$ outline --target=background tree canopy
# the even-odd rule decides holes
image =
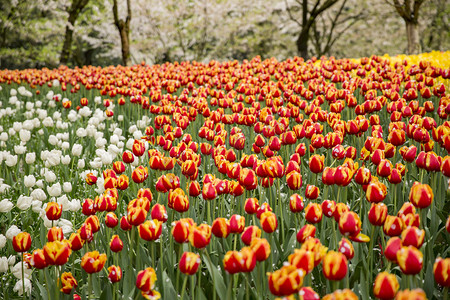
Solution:
[[[70,66],[123,64],[138,63],[143,60],[149,63],[161,63],[167,61],[195,60],[200,61],[237,59],[241,60],[259,55],[263,58],[274,57],[279,60],[298,55],[309,57],[314,56],[357,57],[388,54],[392,55],[410,52],[405,15],[400,15],[396,7],[406,5],[402,1],[350,0],[256,0],[252,1],[230,0],[88,0],[0,0],[0,68],[14,68],[55,67],[62,62]],[[450,4],[445,0],[416,1],[408,2],[420,2],[420,14],[417,27],[421,51],[446,50],[450,49],[450,30],[449,26]],[[120,28],[120,23],[129,20],[129,28]],[[118,3],[117,18],[113,14],[114,2]],[[66,39],[68,31],[72,31],[70,44]],[[129,52],[124,54],[124,44],[129,46]]]

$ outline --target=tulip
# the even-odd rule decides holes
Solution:
[[[254,253],[257,261],[262,262],[260,261],[265,261],[269,256],[271,254],[271,250],[269,242],[265,239],[257,238],[253,238],[251,242],[250,247]]]
[[[275,231],[278,225],[278,222],[275,214],[271,211],[267,211],[263,213],[262,213],[260,217],[260,221],[262,229],[267,233],[271,233]]]
[[[387,218],[388,210],[387,206],[383,203],[372,203],[371,207],[368,214],[368,218],[370,223],[375,226],[382,226]]]
[[[354,236],[356,235],[360,232],[361,228],[361,221],[359,217],[356,213],[352,212],[346,212],[341,215],[341,216],[339,220],[339,229],[341,233],[342,234],[348,236]]]
[[[192,246],[199,249],[206,247],[210,242],[211,236],[211,227],[206,224],[202,224],[198,226],[191,226],[189,232],[189,241]]]
[[[151,210],[151,218],[154,219],[155,219],[163,223],[164,223],[167,221],[168,217],[166,209],[163,205],[157,203],[157,204],[154,205]]]
[[[48,264],[45,258],[44,251],[41,249],[37,249],[32,252],[30,260],[30,265],[35,268],[38,269],[43,269],[47,267],[48,265]]]
[[[413,226],[405,228],[401,234],[402,244],[404,246],[414,246],[415,248],[419,248],[423,245],[425,235],[425,231]]]
[[[316,231],[316,227],[313,225],[309,224],[305,224],[298,232],[296,237],[298,242],[300,243],[304,243],[307,239],[311,237],[314,238],[315,236]]]
[[[150,267],[138,272],[136,280],[136,287],[142,291],[143,292],[147,292],[151,291],[154,287],[157,279],[156,273],[154,269]]]
[[[162,232],[162,224],[164,223],[156,219],[152,219],[154,220],[148,220],[144,222],[145,223],[139,225],[138,229],[139,233],[139,236],[143,239],[147,241],[153,241],[157,240],[160,236]]]
[[[230,233],[230,225],[227,219],[223,218],[218,218],[214,220],[211,227],[212,232],[216,237],[221,238],[226,238]]]
[[[258,199],[254,198],[247,198],[244,205],[244,209],[247,214],[255,214],[257,211],[259,207],[259,204]]]
[[[306,274],[311,273],[314,267],[314,253],[310,251],[302,249],[295,249],[293,254],[289,255],[288,260],[291,265],[296,267],[298,269],[302,269],[304,270]]]
[[[119,236],[117,235],[113,235],[109,244],[111,251],[116,252],[116,253],[121,251],[123,248],[123,243]]]
[[[394,298],[399,288],[399,284],[397,279],[395,275],[394,274],[390,274],[387,272],[382,272],[377,275],[373,288],[374,296],[378,298],[383,300],[386,299],[386,300]]]
[[[432,203],[433,199],[433,192],[431,188],[428,184],[421,184],[417,182],[415,182],[411,188],[409,196],[409,200],[415,207],[420,208],[427,208]]]
[[[290,199],[289,204],[291,212],[296,213],[298,213],[302,211],[304,207],[303,199],[304,198],[297,194],[292,194],[294,195],[291,195],[289,199]]]
[[[320,299],[320,298],[319,294],[314,291],[311,287],[301,287],[298,293],[299,296],[299,300],[306,300],[310,299],[312,300],[316,300]]]
[[[322,219],[323,214],[322,211],[321,205],[317,203],[309,203],[305,209],[305,218],[307,222],[314,224],[319,223]]]
[[[93,251],[91,252],[87,252],[82,258],[81,263],[81,267],[89,274],[100,272],[103,268],[106,262],[106,254],[101,254],[97,251]]]
[[[61,287],[60,291],[66,294],[70,294],[72,290],[76,288],[78,285],[77,280],[73,277],[72,273],[68,272],[65,272],[61,274],[61,279],[62,289]]]
[[[384,200],[387,194],[387,188],[382,182],[378,181],[372,181],[367,187],[366,194],[366,198],[369,202],[374,203],[378,203]]]
[[[440,257],[438,257],[435,262],[433,266],[433,270],[435,281],[440,285],[444,287],[450,287],[450,258],[443,259]]]
[[[426,294],[425,293],[422,289],[418,288],[417,289],[411,290],[408,289],[401,291],[398,292],[395,298],[395,300],[426,300],[427,298]]]
[[[111,283],[115,283],[120,281],[122,278],[122,270],[120,266],[117,266],[113,265],[109,267],[108,268],[108,278]]]
[[[301,174],[297,171],[292,171],[286,175],[286,182],[288,186],[291,190],[298,190],[301,188],[302,184],[302,178]]]
[[[189,195],[193,197],[195,197],[199,196],[201,192],[200,187],[200,185],[198,181],[191,181],[191,183],[189,185]]]
[[[268,273],[269,288],[271,293],[276,296],[287,296],[299,291],[303,282],[303,279],[306,274],[302,269],[298,269],[294,266],[290,265],[287,265],[272,273]]]
[[[249,226],[244,229],[241,235],[241,239],[245,245],[250,246],[251,243],[253,239],[262,237],[261,236],[261,228],[260,230],[257,226],[251,225],[253,226]],[[245,221],[244,224],[245,226]]]
[[[329,280],[340,280],[344,278],[348,270],[347,259],[345,255],[341,253],[333,251],[329,251],[323,259],[323,273],[325,277]]]
[[[305,197],[308,199],[313,200],[317,199],[320,193],[320,191],[318,187],[314,185],[309,185],[309,183],[306,187],[305,193]]]
[[[70,248],[69,242],[65,240],[61,241],[48,242],[43,248],[43,250],[46,262],[49,265],[63,265],[67,263],[68,259],[72,252]]]
[[[47,234],[47,238],[49,242],[54,242],[52,241],[58,240],[60,241],[64,239],[64,237],[62,229],[63,228],[51,227]]]
[[[21,253],[27,252],[31,247],[31,242],[32,242],[30,234],[26,232],[23,232],[19,233],[13,237],[12,243],[14,251]]]
[[[322,210],[324,215],[329,218],[330,218],[333,216],[336,209],[336,202],[333,200],[324,200],[321,205]]]
[[[205,183],[203,186],[202,192],[202,196],[204,200],[212,200],[216,198],[217,196],[217,192],[213,184],[211,183]]]
[[[344,289],[342,290],[338,290],[330,294],[325,295],[322,299],[323,300],[333,300],[342,299],[355,300],[359,299],[357,295],[352,291],[348,289]]]
[[[417,274],[421,271],[423,264],[423,255],[419,250],[412,246],[403,246],[397,253],[397,260],[401,270],[404,274],[409,275],[413,275]]]
[[[183,273],[187,275],[194,275],[197,271],[200,265],[201,261],[200,256],[197,254],[190,252],[184,252],[180,259],[179,266],[179,270]]]
[[[174,222],[171,233],[177,243],[184,243],[188,241],[191,226],[195,226],[193,225],[195,224],[193,220],[189,218],[183,218],[185,219],[181,219],[178,221]]]
[[[45,208],[47,218],[52,221],[57,220],[61,217],[62,213],[62,206],[55,202],[48,202],[47,205],[46,210]]]
[[[86,177],[85,180],[88,185],[92,185],[96,184],[97,180],[97,177],[92,173],[88,173],[87,175],[86,173]]]
[[[401,234],[405,226],[404,222],[403,221],[400,217],[392,216],[387,216],[383,228],[384,233],[390,237],[397,236]]]
[[[317,174],[318,173],[322,172],[324,168],[324,159],[325,159],[324,155],[318,156],[320,155],[312,155],[309,160],[309,167],[312,172]]]
[[[301,249],[312,251],[314,254],[314,262],[315,268],[320,263],[325,255],[326,255],[328,248],[324,247],[321,243],[319,239],[311,237],[311,238],[306,239],[306,241],[302,244]]]

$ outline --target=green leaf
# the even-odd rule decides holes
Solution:
[[[222,278],[221,274],[215,265],[211,265],[206,255],[203,255],[203,261],[206,265],[211,276],[214,276],[215,282],[215,287],[216,291],[221,299],[225,299],[226,298],[226,294],[227,292],[223,277]]]
[[[164,298],[167,299],[177,299],[178,297],[177,292],[176,292],[171,280],[167,275],[168,274],[164,271],[162,276],[164,292]]]

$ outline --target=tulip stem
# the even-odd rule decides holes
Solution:
[[[195,275],[192,275],[190,280],[191,288],[191,299],[194,300],[195,300],[195,296],[194,292],[195,288]]]
[[[183,299],[186,288],[187,281],[188,279],[188,275],[185,275],[184,281],[183,282],[181,295],[180,299],[182,300]]]
[[[21,265],[22,271],[21,269],[22,273],[22,279],[23,295],[23,299],[26,299],[25,286],[24,269],[24,252],[22,252],[22,261]]]
[[[92,291],[92,274],[88,274],[88,299],[91,299]]]
[[[243,274],[246,280],[245,279],[246,283],[246,300],[249,300],[250,294],[249,285],[248,272],[247,274]]]
[[[43,269],[44,276],[46,283],[47,297],[50,297],[50,293],[48,285],[49,285],[49,282],[47,278],[47,272],[46,274],[47,270],[45,269]]]
[[[448,298],[449,290],[448,292],[448,287],[444,287],[443,292],[443,300],[447,300]]]
[[[281,179],[279,177],[278,179],[278,203],[280,212],[281,220],[281,246],[285,245],[284,244],[285,237],[284,228],[284,224],[283,207],[281,198],[281,194],[280,183]]]

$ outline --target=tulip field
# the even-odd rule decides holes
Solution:
[[[64,66],[54,69],[0,70],[0,299],[302,299],[448,299],[450,279],[450,52],[434,52],[411,56],[375,56],[356,59],[315,58],[308,60],[296,57],[282,61],[257,57],[242,61],[180,62],[150,65],[69,68]]]

